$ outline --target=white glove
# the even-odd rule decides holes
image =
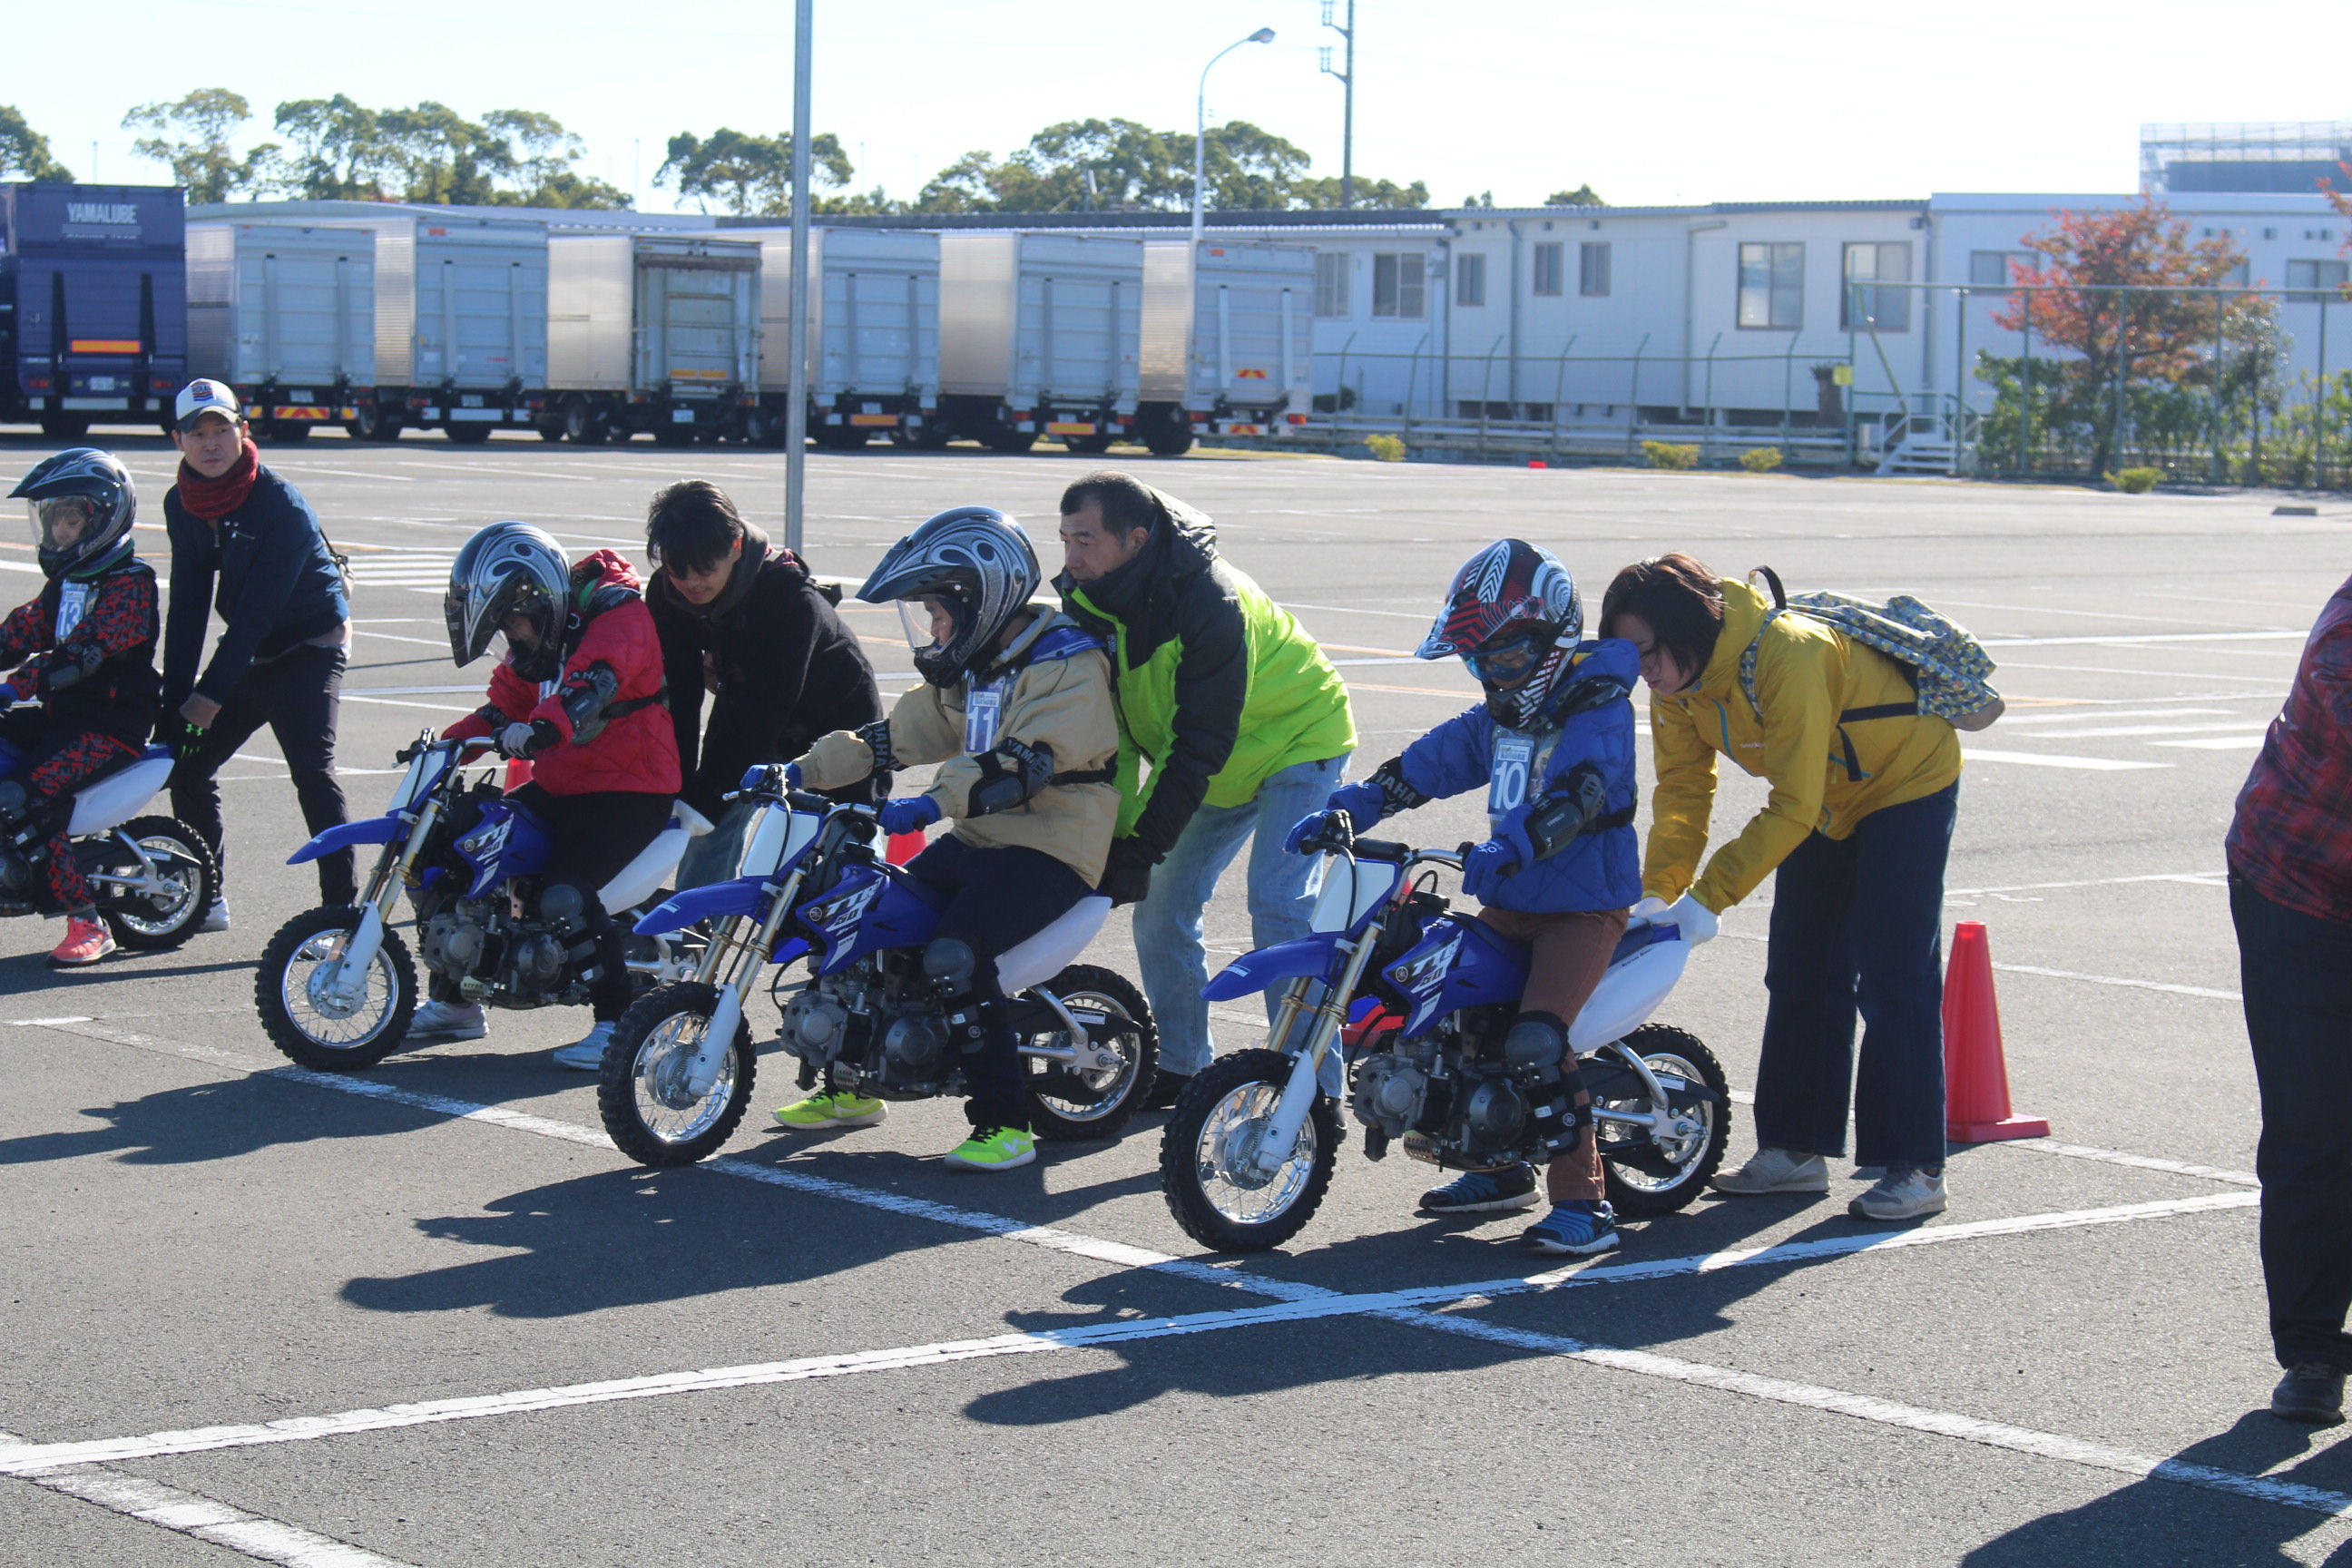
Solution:
[[[498,748],[502,754],[509,758],[528,757],[534,738],[531,726],[528,722],[518,721],[509,724],[499,732],[497,741]]]
[[[1691,893],[1686,892],[1664,911],[1664,921],[1678,926],[1685,940],[1694,947],[1713,939],[1719,931],[1719,921],[1717,915],[1697,901]]]
[[[1665,913],[1670,907],[1667,901],[1655,896],[1645,895],[1631,907],[1628,919],[1635,921],[1655,921]]]

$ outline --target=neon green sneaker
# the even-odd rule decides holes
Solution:
[[[775,1120],[785,1127],[800,1130],[872,1125],[883,1121],[889,1112],[887,1103],[877,1098],[864,1099],[845,1091],[826,1091],[774,1110]]]
[[[946,1165],[993,1172],[1012,1170],[1034,1162],[1036,1140],[1029,1129],[1001,1127],[975,1130],[971,1136],[943,1157]]]

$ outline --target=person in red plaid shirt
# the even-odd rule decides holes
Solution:
[[[2285,1373],[2274,1391],[2270,1409],[2284,1419],[2319,1426],[2338,1424],[2352,1342],[2344,1327],[2352,1301],[2352,580],[2331,597],[2306,643],[2292,689],[2240,795],[2226,843],[2231,912],[2240,944],[2243,1005],[2258,1079],[2263,1122],[2256,1168],[2263,1188],[2261,1248],[2274,1350]]]

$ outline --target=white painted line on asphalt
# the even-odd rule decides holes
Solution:
[[[2095,984],[2110,986],[2145,990],[2231,1002],[2242,1002],[2242,995],[2240,992],[2169,983],[2090,974],[2038,966],[1995,963],[1992,966],[1996,971]]]
[[[2031,891],[2072,889],[2146,883],[2171,882],[2212,887],[2226,887],[2226,879],[2216,871],[2146,874],[2118,877],[1966,889],[1947,889],[1947,897],[1965,897]]]
[[[2206,707],[2179,707],[2137,709],[2126,707],[2118,710],[2096,710],[2038,711],[2021,713],[2004,713],[2000,721],[2006,731],[2026,726],[2055,725],[2128,719],[2148,719],[2231,715],[2233,710]]]
[[[150,1480],[114,1474],[90,1464],[25,1475],[30,1483],[95,1504],[117,1513],[231,1550],[248,1557],[297,1568],[409,1568],[414,1566],[279,1521],[257,1516],[203,1497]]]
[[[2243,731],[2248,724],[2258,721],[2242,716],[2224,722],[2111,726],[2083,729],[2037,731],[2031,738],[2036,740],[2072,740],[2086,738],[2105,738],[2201,734],[2222,731]],[[2214,743],[2209,741],[2202,742],[2153,742],[2158,743]]]
[[[2252,1173],[2140,1155],[2087,1146],[2059,1143],[2039,1139],[2022,1139],[2005,1142],[1993,1146],[2024,1150],[2057,1156],[2194,1177],[2259,1189],[2260,1178]]]
[[[2177,644],[2279,639],[2309,640],[2309,628],[2164,634],[2084,635],[2055,637],[1979,639],[1985,648],[2025,647],[2084,646],[2132,647],[2163,647]]]
[[[2088,771],[2132,771],[2169,767],[2169,763],[2141,761],[2039,753],[1964,747],[1961,752],[1966,763],[1993,763]]]
[[[2147,742],[2152,745],[2212,751],[2246,749],[2262,745],[2266,738],[2266,732],[2182,741],[2162,741]]]

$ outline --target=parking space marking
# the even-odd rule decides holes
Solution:
[[[2133,771],[2170,767],[2169,763],[2154,762],[2018,752],[1964,747],[1961,752],[1966,763],[1994,763],[2089,771]]]
[[[2217,751],[2257,747],[2263,744],[2268,736],[2263,732],[2191,740],[2162,741],[2147,742],[2151,745],[2199,750]]]
[[[1998,963],[1991,966],[1997,971],[2087,983],[2116,987],[2138,989],[2236,1003],[2242,1001],[2242,994],[2235,991],[2131,978],[2105,976],[2031,965]]]
[[[92,1465],[78,1465],[23,1476],[30,1483],[88,1501],[122,1515],[231,1550],[251,1558],[297,1568],[415,1568],[403,1561],[385,1557],[294,1525],[251,1514],[201,1496],[146,1479],[119,1475]]]
[[[2021,1139],[2001,1142],[1991,1147],[2011,1148],[2063,1157],[2210,1180],[2250,1188],[2260,1188],[2260,1179],[2255,1173],[2103,1149],[2095,1147],[2054,1142],[2042,1139]]]

